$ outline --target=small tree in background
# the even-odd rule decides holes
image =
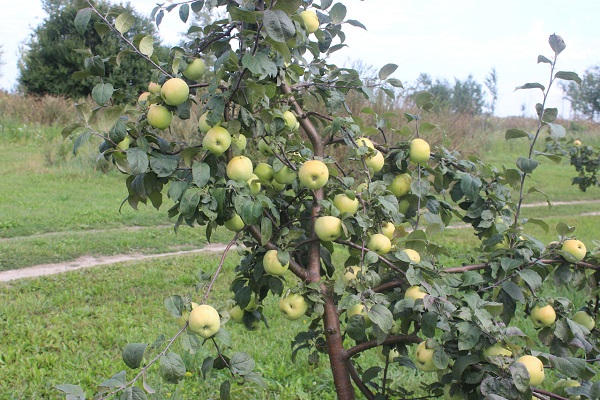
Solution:
[[[490,114],[494,116],[496,104],[498,96],[498,81],[497,72],[494,66],[486,76],[484,83],[488,91],[490,96],[490,100],[486,106],[488,109]]]
[[[570,102],[572,111],[576,114],[580,114],[591,121],[598,121],[600,117],[600,65],[589,67],[582,76],[582,82],[581,86],[575,84],[571,82],[562,85],[565,96]]]

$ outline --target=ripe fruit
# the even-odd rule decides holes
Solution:
[[[251,296],[250,300],[246,307],[244,307],[244,310],[250,312],[257,310],[259,306],[258,302],[256,300],[255,296]]]
[[[400,352],[399,354],[397,350],[388,348],[388,352],[387,356],[384,354],[383,349],[384,351],[384,346],[379,346],[377,350],[377,355],[379,359],[383,362],[389,362],[387,363],[393,362],[394,358],[399,357],[400,357]]]
[[[374,173],[378,172],[379,171],[383,168],[385,162],[383,154],[379,151],[375,149],[375,153],[373,156],[365,158],[365,163],[368,168],[372,169]]]
[[[260,180],[269,181],[273,178],[274,174],[273,169],[269,164],[265,163],[259,163],[254,169],[254,174],[256,174]]]
[[[232,320],[236,323],[242,323],[243,321],[244,312],[239,305],[235,305],[235,306],[231,308],[228,312],[230,316],[231,320]]]
[[[232,144],[236,146],[240,151],[245,150],[245,149],[247,145],[247,140],[246,136],[240,133],[241,134],[237,134],[232,137]]]
[[[556,318],[556,313],[553,307],[549,304],[541,307],[537,303],[531,311],[530,315],[534,325],[539,328],[547,327],[551,325],[555,322]]]
[[[264,138],[261,138],[258,143],[258,149],[263,155],[268,156],[272,155],[274,154],[268,143],[266,142]]]
[[[363,137],[356,139],[356,145],[357,143],[358,147],[365,146],[369,148],[374,149],[375,148],[371,140],[367,138]]]
[[[224,128],[219,126],[215,126],[208,131],[203,139],[202,144],[203,148],[208,151],[212,152],[216,157],[222,154],[231,146],[231,136],[229,132]]]
[[[392,181],[386,188],[391,192],[397,197],[401,197],[409,193],[411,185],[412,179],[410,174],[405,173],[401,174],[395,176]]]
[[[358,198],[350,199],[345,193],[341,193],[334,196],[333,205],[342,213],[346,212],[353,215],[358,211],[359,203]]]
[[[234,214],[231,218],[224,223],[225,228],[236,233],[244,228],[244,223],[240,216],[238,214]]]
[[[425,372],[432,372],[440,370],[433,362],[434,347],[428,348],[427,345],[427,341],[423,341],[417,345],[415,356],[416,360],[415,364],[417,368]]]
[[[164,83],[161,89],[161,96],[166,104],[173,106],[178,106],[188,100],[189,94],[189,87],[183,79],[179,78],[171,78]]]
[[[275,276],[279,276],[283,274],[287,270],[289,266],[289,262],[284,265],[282,265],[278,258],[278,250],[268,250],[263,257],[263,266],[264,270],[267,274]]]
[[[392,245],[390,239],[386,236],[382,234],[378,233],[371,236],[369,241],[367,245],[368,249],[373,251],[378,254],[381,255],[387,254],[390,250]]]
[[[188,322],[190,314],[190,312],[186,310],[183,310],[182,313],[181,317],[177,318],[176,322],[180,329]],[[191,307],[192,309],[197,308],[198,304],[194,302],[191,302]]]
[[[594,318],[585,311],[581,310],[575,313],[571,319],[575,322],[585,327],[589,330],[591,331],[595,326],[595,322]]]
[[[260,192],[261,188],[261,185],[260,180],[257,175],[253,173],[249,179],[247,181],[248,186],[250,190],[251,195],[256,195]]]
[[[286,111],[284,112],[283,113],[283,118],[287,127],[290,129],[296,129],[298,122],[296,116],[290,111]]]
[[[496,342],[494,345],[489,347],[485,348],[483,352],[484,356],[488,357],[499,356],[505,356],[509,357],[512,356],[512,351],[502,346],[501,342]]]
[[[571,396],[567,393],[565,389],[570,387],[574,387],[581,386],[580,382],[572,379],[560,379],[556,384],[553,392],[559,396],[568,397],[569,399],[578,400],[582,397],[578,395],[576,396]]]
[[[418,138],[411,140],[409,151],[409,158],[411,162],[416,163],[425,163],[429,160],[430,154],[430,146],[425,140]]]
[[[365,322],[365,326],[369,327],[373,323],[370,319],[367,314],[367,310],[363,304],[358,303],[347,310],[347,317],[350,318],[355,315],[359,315],[363,316]]]
[[[316,219],[314,226],[315,232],[321,241],[333,241],[341,236],[343,232],[341,219],[333,216],[321,216]]]
[[[530,374],[530,385],[535,386],[540,385],[543,381],[545,377],[544,368],[543,364],[540,359],[534,356],[530,355],[525,355],[521,357],[516,361],[523,363]]]
[[[582,144],[581,140],[577,139],[573,141],[573,145],[577,147],[580,147]]]
[[[307,10],[300,12],[300,15],[306,28],[307,33],[311,34],[317,31],[320,25],[319,20],[317,14],[313,11]]]
[[[308,304],[302,295],[294,293],[291,293],[286,296],[281,298],[279,302],[279,308],[280,310],[288,320],[296,320],[304,316],[308,308]]]
[[[351,266],[346,268],[343,275],[342,276],[342,281],[346,284],[347,284],[351,281],[357,279],[357,275],[361,270],[361,268],[357,266]]]
[[[139,106],[146,106],[148,102],[148,99],[150,95],[150,92],[144,92],[140,94],[137,101]]]
[[[406,253],[411,261],[411,262],[415,263],[419,263],[420,261],[420,257],[419,253],[412,249],[404,249],[403,251]]]
[[[325,163],[319,160],[307,160],[300,168],[298,174],[299,179],[302,184],[306,187],[311,190],[317,190],[323,187],[327,183],[329,176],[329,172],[327,167]]]
[[[290,184],[294,182],[296,178],[296,172],[288,166],[284,165],[282,168],[275,172],[274,173],[274,180],[279,183],[285,185]]]
[[[390,239],[393,239],[394,233],[396,228],[394,224],[392,222],[388,222],[384,224],[383,225],[381,231],[382,235],[383,234]]]
[[[125,152],[130,146],[131,141],[131,137],[127,136],[125,138],[116,145],[115,151],[113,154],[114,157],[123,159],[127,157]]]
[[[188,64],[186,68],[183,72],[183,75],[187,78],[191,80],[197,80],[203,76],[206,70],[206,66],[203,60],[199,58],[195,58],[192,62]]]
[[[189,324],[188,326],[191,331],[206,339],[214,335],[220,329],[220,317],[217,311],[210,305],[203,304],[194,308],[191,312],[189,318]]]
[[[150,125],[158,129],[166,129],[171,123],[172,119],[172,115],[170,111],[166,107],[159,105],[152,105],[149,109],[147,115],[147,120]]]
[[[406,291],[404,295],[404,299],[410,298],[416,301],[418,299],[423,299],[427,294],[426,292],[422,291],[422,289],[418,286],[410,286]]]
[[[157,95],[160,94],[161,89],[161,85],[158,85],[160,84],[154,82],[150,82],[148,85],[148,91],[153,94]]]
[[[226,169],[226,173],[228,178],[239,182],[248,181],[253,174],[253,168],[252,161],[248,157],[242,156],[236,156],[231,159],[228,163]]]
[[[561,249],[566,252],[572,255],[579,261],[583,260],[585,256],[587,250],[585,245],[581,241],[574,239],[568,239],[570,240],[565,240]]]
[[[199,128],[202,133],[207,133],[212,127],[207,123],[206,119],[208,115],[208,112],[204,112],[199,119],[199,123],[198,124]]]

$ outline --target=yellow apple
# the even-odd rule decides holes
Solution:
[[[540,307],[539,304],[536,304],[530,313],[531,318],[533,323],[535,327],[541,328],[551,326],[555,322],[556,318],[556,313],[553,307],[548,304],[544,306]]]
[[[375,149],[375,148],[371,140],[365,137],[361,137],[361,138],[356,139],[356,143],[358,146],[359,147],[363,146],[367,147],[371,149]]]
[[[535,386],[540,385],[543,381],[545,377],[544,366],[540,359],[534,356],[530,355],[525,355],[521,357],[516,361],[524,364],[529,373],[530,379],[530,385]]]
[[[290,111],[286,111],[284,112],[283,113],[283,118],[285,122],[285,125],[290,129],[295,129],[298,121],[297,120],[296,116]]]
[[[181,317],[177,318],[176,322],[180,329],[187,323],[189,319],[190,313],[188,310],[183,310],[182,313]],[[198,304],[194,302],[191,302],[191,307],[192,309],[197,308]]]
[[[239,134],[235,134],[232,138],[232,144],[234,145],[241,151],[245,150],[245,149],[247,145],[247,140],[246,136],[240,133]]]
[[[383,168],[385,162],[383,154],[378,150],[375,150],[375,154],[373,156],[365,158],[365,163],[367,167],[371,169],[375,173],[379,171]]]
[[[334,196],[333,205],[342,213],[346,212],[352,215],[356,214],[358,210],[359,206],[359,202],[358,198],[351,199],[344,193],[339,193]]]
[[[311,34],[317,31],[320,25],[319,20],[317,14],[313,11],[307,10],[300,12],[300,17],[301,17],[305,26],[307,33]]]
[[[580,147],[582,145],[582,141],[578,139],[577,139],[573,141],[573,145],[577,147]]]
[[[369,241],[367,245],[368,249],[373,251],[378,254],[381,255],[387,254],[390,250],[392,245],[390,239],[386,236],[380,233],[376,233],[371,236]]]
[[[261,180],[265,181],[269,181],[273,178],[274,174],[273,169],[269,164],[262,162],[261,161],[254,169],[254,174]]]
[[[346,284],[356,279],[358,274],[361,270],[361,268],[357,266],[349,266],[351,267],[347,267],[344,271],[344,273],[342,276],[342,281]]]
[[[279,302],[279,308],[280,310],[288,320],[296,320],[304,316],[308,309],[308,304],[302,295],[294,293],[289,293],[286,297],[282,297]]]
[[[314,226],[315,232],[321,241],[333,241],[340,237],[343,233],[342,222],[339,218],[332,216],[321,216],[316,219]]]
[[[366,307],[362,304],[358,303],[353,306],[347,310],[347,317],[350,318],[355,315],[361,315],[364,319],[365,323],[366,328],[367,327],[371,326],[372,322],[368,316],[367,313]]]
[[[144,92],[140,94],[137,101],[138,105],[143,106],[147,106],[148,104],[148,99],[150,95],[150,92]]]
[[[147,115],[147,120],[150,125],[158,129],[165,129],[169,127],[171,123],[172,119],[172,114],[166,107],[159,105],[152,105],[149,109]]]
[[[189,323],[188,328],[193,332],[206,339],[214,335],[220,329],[220,317],[216,309],[209,305],[203,304],[194,308],[191,312],[189,318]]]
[[[420,261],[420,257],[419,253],[412,249],[404,249],[403,251],[406,253],[411,261],[411,262],[416,263],[418,264]]]
[[[230,133],[224,128],[219,126],[215,126],[208,131],[204,137],[202,143],[203,148],[216,156],[218,156],[222,154],[230,147],[232,139]]]
[[[301,183],[307,188],[311,190],[317,190],[323,187],[327,182],[329,178],[329,172],[327,166],[323,161],[317,160],[309,160],[304,162],[300,168],[298,173],[298,177]]]
[[[595,322],[594,318],[585,311],[584,310],[580,310],[575,313],[571,319],[575,322],[585,327],[589,330],[591,331],[595,326]]]
[[[192,62],[188,64],[186,68],[183,72],[183,75],[187,78],[191,80],[197,80],[201,78],[205,74],[206,70],[206,66],[203,60],[199,58],[195,58]]]
[[[208,112],[204,112],[199,119],[198,125],[199,129],[202,133],[207,133],[212,127],[207,122],[207,120]],[[219,124],[215,125],[218,126]]]
[[[279,183],[282,184],[286,184],[284,185],[290,184],[294,182],[296,178],[296,172],[292,169],[286,165],[285,164],[282,168],[277,171],[274,172],[274,180]]]
[[[236,323],[241,323],[243,322],[244,312],[239,305],[235,305],[235,306],[231,308],[228,312],[232,321]]]
[[[150,82],[148,85],[148,91],[153,94],[158,95],[160,94],[161,90],[161,85],[155,82]]]
[[[183,79],[179,78],[171,78],[164,83],[161,89],[161,96],[166,104],[173,106],[178,106],[182,104],[188,100],[189,94],[189,87]]]
[[[391,240],[392,238],[393,240],[395,230],[396,228],[393,222],[388,222],[382,225],[381,233],[383,234]]]
[[[263,266],[264,270],[267,274],[275,276],[279,276],[283,274],[287,270],[289,266],[289,262],[284,265],[279,261],[278,256],[278,250],[268,250],[263,257]]]
[[[412,180],[411,174],[403,173],[405,174],[400,174],[395,176],[392,181],[386,188],[391,192],[397,197],[401,197],[409,193]]]
[[[509,357],[513,355],[512,351],[502,346],[501,342],[497,342],[492,346],[488,347],[484,349],[483,353],[485,357],[504,356]]]
[[[409,158],[411,162],[419,164],[420,163],[425,163],[429,160],[430,156],[430,146],[425,140],[418,138],[411,140],[409,151]]]
[[[228,220],[224,223],[225,228],[236,233],[244,228],[244,223],[240,216],[236,213]]]
[[[417,345],[415,356],[415,364],[420,371],[429,372],[434,372],[440,370],[435,365],[433,361],[434,347],[428,347],[427,344],[428,341],[423,341]]]
[[[251,195],[257,195],[261,190],[261,185],[260,180],[257,175],[253,173],[249,179],[247,181],[248,186],[250,190]]]
[[[410,298],[416,301],[418,299],[422,299],[428,294],[422,290],[419,286],[410,286],[406,291],[404,295],[404,299]]]
[[[253,166],[252,162],[248,157],[242,156],[238,156],[231,158],[227,165],[226,170],[227,177],[232,180],[240,182],[247,181],[253,174]]]
[[[564,241],[561,249],[566,252],[572,255],[579,261],[583,260],[587,251],[584,243],[578,240],[574,239],[569,239]]]

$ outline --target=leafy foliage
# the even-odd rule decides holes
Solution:
[[[572,110],[588,118],[593,121],[597,121],[600,115],[600,64],[587,69],[579,81],[567,82],[562,86],[567,98],[570,100]]]

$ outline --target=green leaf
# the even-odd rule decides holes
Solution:
[[[347,11],[346,7],[341,3],[336,3],[331,9],[329,12],[329,16],[333,24],[337,24],[342,23],[346,15]]]
[[[92,90],[92,97],[98,105],[105,105],[112,96],[114,92],[114,86],[110,83],[98,83]]]
[[[537,61],[539,63],[545,63],[552,64],[552,61],[550,60],[546,57],[542,55],[539,55]]]
[[[200,188],[203,188],[209,181],[211,176],[210,173],[210,167],[208,164],[201,162],[194,162],[192,168],[192,175],[194,183]]]
[[[534,171],[540,163],[534,159],[527,158],[523,157],[519,157],[517,160],[516,164],[519,169],[523,172],[526,173],[530,173]]]
[[[581,86],[582,82],[581,78],[579,77],[577,73],[573,72],[563,71],[559,71],[555,73],[555,78],[565,80],[573,81],[579,86]]]
[[[415,103],[417,107],[426,111],[428,111],[432,109],[434,105],[433,102],[433,96],[430,92],[426,91],[420,91],[415,97]]]
[[[513,128],[506,131],[505,136],[505,140],[509,140],[519,138],[525,137],[529,137],[528,133],[519,129],[517,129]]]
[[[529,194],[532,193],[538,193],[542,195],[545,199],[548,204],[548,206],[551,206],[551,204],[549,196],[544,192],[536,187],[532,187],[530,188],[529,188],[527,193]]]
[[[232,373],[237,375],[241,375],[243,376],[247,374],[253,370],[255,366],[255,362],[250,355],[244,352],[237,352],[232,355],[230,362],[230,368]]]
[[[118,388],[126,386],[127,381],[126,378],[126,371],[124,370],[111,377],[110,379],[106,380],[99,385],[100,388]]]
[[[136,175],[144,173],[147,171],[149,165],[149,161],[147,153],[140,148],[137,147],[128,149],[127,154],[127,160],[129,164],[132,175]]]
[[[73,155],[77,155],[79,150],[81,147],[83,145],[88,141],[91,136],[91,131],[87,128],[83,130],[83,131],[75,140],[73,147]]]
[[[371,321],[380,328],[383,333],[389,333],[392,327],[394,319],[392,314],[390,310],[386,307],[380,304],[376,304],[369,309],[367,314]]]
[[[482,186],[481,180],[477,177],[469,174],[465,174],[461,180],[460,185],[461,189],[470,199],[475,200],[479,198],[479,192]]]
[[[53,387],[67,395],[67,399],[72,400],[85,400],[86,398],[85,393],[82,388],[78,385],[66,384],[60,384]]]
[[[517,87],[513,90],[528,89],[539,89],[543,91],[545,91],[545,87],[542,84],[538,83],[527,83],[525,84]]]
[[[279,10],[273,11],[267,9],[264,13],[263,24],[269,37],[278,42],[285,42],[296,34],[295,27],[289,16],[283,11]]]
[[[545,124],[548,126],[550,135],[554,138],[557,139],[564,138],[566,135],[566,131],[564,127],[562,125],[549,122]]]
[[[399,88],[403,88],[403,86],[402,82],[398,79],[394,78],[390,78],[385,81],[391,85],[391,86]]]
[[[561,373],[566,376],[573,377],[579,377],[585,380],[590,379],[594,374],[589,368],[586,362],[586,360],[573,357],[558,357],[551,354],[548,358],[551,366]]]
[[[295,13],[302,4],[302,0],[287,0],[285,1],[278,1],[273,5],[272,10],[280,10],[284,12],[288,15],[291,15]]]
[[[179,164],[178,156],[169,155],[165,155],[160,153],[154,153],[150,158],[150,167],[156,174],[159,178],[171,176],[177,169]]]
[[[379,71],[378,75],[379,79],[384,80],[390,76],[393,72],[395,72],[398,67],[398,65],[389,63],[383,66]]]
[[[140,365],[142,361],[147,345],[146,343],[130,343],[125,346],[122,352],[122,358],[124,362],[129,368],[133,369],[137,369]]]
[[[141,40],[139,44],[139,49],[141,53],[149,57],[151,57],[153,53],[154,49],[154,38],[152,35],[148,35],[141,39]]]
[[[448,366],[450,359],[448,355],[444,350],[443,346],[439,345],[437,345],[434,349],[432,360],[434,365],[441,370],[445,369]]]
[[[189,14],[190,8],[188,4],[182,4],[179,9],[179,16],[182,22],[186,23],[189,17]]]
[[[360,22],[356,20],[350,19],[348,20],[346,20],[345,23],[347,23],[350,25],[361,28],[365,30],[367,30],[366,26],[364,25]]]
[[[530,218],[528,219],[527,219],[526,223],[530,223],[538,226],[544,230],[547,234],[549,231],[549,225],[543,220],[534,218]]]
[[[147,397],[143,390],[138,387],[129,387],[124,390],[123,390],[119,396],[119,400],[147,400]]]
[[[160,372],[162,377],[165,382],[175,384],[179,383],[180,379],[181,381],[185,375],[186,369],[183,361],[179,354],[171,352],[169,352],[160,357]]]
[[[115,28],[122,34],[126,33],[134,25],[135,21],[135,17],[129,13],[128,12],[124,12],[117,17],[115,21]]]
[[[92,13],[93,12],[91,8],[85,8],[78,11],[74,20],[74,25],[76,30],[79,34],[83,35],[86,30],[91,17]]]
[[[543,110],[542,121],[545,122],[551,122],[555,120],[557,118],[558,114],[558,109],[556,108],[547,108]]]
[[[261,245],[263,245],[264,246],[267,242],[268,243],[272,236],[272,224],[271,220],[267,217],[263,217],[261,221]]]
[[[556,230],[559,236],[563,237],[568,235],[574,232],[575,228],[571,227],[566,224],[562,222],[561,222],[556,225]]]
[[[182,312],[184,308],[184,303],[182,298],[178,295],[168,296],[164,301],[165,308],[169,311],[172,316],[177,317],[182,317]]]
[[[512,363],[509,367],[514,384],[518,391],[522,393],[528,390],[530,386],[530,376],[528,371],[526,367],[523,363],[517,362],[519,363]]]
[[[231,389],[231,382],[228,380],[225,381],[221,383],[219,391],[220,393],[220,400],[230,400],[231,398],[231,393],[230,395]]]
[[[531,269],[526,269],[518,272],[520,276],[532,289],[533,290],[537,290],[542,284],[542,279],[538,273]]]
[[[421,324],[421,328],[424,336],[432,339],[435,335],[436,327],[439,319],[439,315],[435,312],[428,311],[430,312],[426,312],[422,315]]]
[[[477,325],[466,321],[463,321],[457,324],[457,329],[459,333],[458,340],[458,347],[459,351],[469,350],[472,349],[479,340],[481,332]]]
[[[191,8],[194,13],[199,13],[202,9],[204,5],[204,0],[199,0],[201,1],[196,1],[191,4]]]
[[[258,53],[253,56],[247,53],[243,56],[242,61],[242,65],[247,68],[255,75],[259,75],[261,79],[269,75],[274,77],[277,73],[277,68],[274,62],[268,58],[268,56],[263,53]]]
[[[522,292],[521,288],[511,281],[505,281],[502,285],[503,290],[511,297],[515,300],[521,302],[519,303],[525,304],[525,298]]]

